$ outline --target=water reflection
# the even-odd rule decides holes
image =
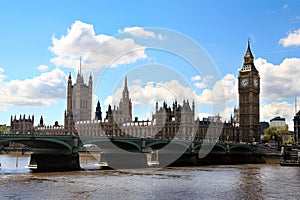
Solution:
[[[27,166],[28,166],[30,159],[30,155],[21,155],[21,153],[15,153],[13,154],[0,154],[0,159],[1,167],[0,174],[8,174],[25,173],[29,173],[30,171],[31,170],[24,168]]]
[[[261,180],[262,179],[261,175],[262,175],[260,166],[256,167],[257,166],[245,165],[240,168],[239,169],[239,174],[238,181],[237,181],[235,186],[234,186],[236,197],[236,199],[261,199],[265,196],[264,185]]]
[[[27,154],[23,155],[19,152],[15,152],[17,153],[1,154],[0,155],[0,161],[1,165],[0,170],[0,174],[13,174],[28,173],[32,172],[27,168],[25,168],[29,165],[30,161],[30,154]],[[95,165],[95,164],[99,163],[97,158],[98,154],[96,153],[81,153],[80,156],[80,166],[84,169],[100,169],[99,167]]]

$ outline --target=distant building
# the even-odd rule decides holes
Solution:
[[[129,93],[127,83],[127,77],[125,77],[124,86],[122,93],[122,96],[119,103],[118,107],[113,106],[115,107],[112,110],[110,106],[109,105],[109,110],[108,108],[106,119],[111,120],[110,118],[113,117],[114,122],[118,123],[127,123],[132,121],[132,105],[131,100],[129,96]]]
[[[207,118],[203,118],[203,121],[214,122],[222,123],[221,122],[221,117],[218,115],[214,116],[208,116]]]
[[[300,136],[300,111],[298,111],[298,112],[294,117],[293,122],[294,120],[294,138],[295,142],[299,142]]]
[[[270,126],[285,126],[286,125],[285,120],[285,118],[282,118],[279,116],[276,117],[270,120]]]
[[[264,130],[268,128],[270,126],[269,123],[270,122],[268,122],[262,121],[264,122],[260,122],[260,129],[261,127],[260,132],[260,133],[261,138],[264,134]]]
[[[100,120],[101,122],[102,118],[102,113],[100,103],[98,100],[95,113],[95,120]]]
[[[44,134],[65,134],[65,131],[64,126],[58,124],[58,121],[55,121],[54,125],[49,125],[51,126],[47,125],[48,126],[44,125],[43,117],[41,115],[39,124],[35,129],[35,133]]]
[[[80,121],[84,121],[91,120],[92,110],[92,86],[93,84],[92,79],[92,75],[89,76],[89,80],[88,84],[84,84],[84,78],[80,70],[77,75],[77,77],[76,81],[74,85],[72,85],[72,80],[71,75],[70,73],[68,78],[67,93],[67,108],[65,112],[64,126],[66,133],[75,133],[76,131],[74,128],[75,122]]]
[[[121,136],[131,134],[136,135],[131,133],[129,128],[132,124],[132,105],[130,97],[129,99],[129,94],[127,82],[127,77],[125,77],[123,93],[117,108],[115,105],[113,109],[111,105],[108,106],[108,110],[106,112],[106,116],[103,120],[102,114],[101,107],[99,100],[97,103],[95,114],[95,120],[79,120],[74,122],[74,127],[78,135],[116,135]],[[134,121],[136,122],[134,126],[143,124],[142,122]],[[135,134],[138,135],[138,133]]]
[[[260,127],[259,122],[260,122],[259,118],[260,114],[260,78],[259,73],[254,64],[254,57],[252,54],[249,41],[248,40],[248,45],[246,53],[244,57],[243,68],[239,71],[238,82],[239,104],[239,140],[245,142],[260,142]]]
[[[11,116],[11,122],[10,129],[10,133],[15,134],[34,133],[34,118],[33,114],[31,118],[29,115],[27,119],[25,116],[25,113],[22,118],[21,114],[18,120],[16,117],[17,116]]]
[[[125,77],[125,81],[124,86],[122,93],[122,97],[119,103],[119,107],[118,108],[114,114],[114,117],[116,117],[116,121],[119,122],[131,122],[132,120],[132,105],[131,100],[129,97],[129,92],[127,84],[127,77]]]
[[[207,118],[207,120],[200,121],[199,119],[195,121],[195,105],[193,101],[190,105],[190,101],[184,99],[183,104],[179,104],[177,101],[173,102],[172,106],[168,106],[166,102],[163,102],[162,106],[159,107],[158,102],[156,102],[155,109],[155,113],[152,114],[152,120],[138,120],[137,116],[133,121],[132,118],[132,107],[127,84],[127,78],[125,78],[124,87],[121,99],[117,107],[109,105],[106,113],[106,117],[102,119],[101,107],[99,101],[97,104],[95,114],[95,120],[75,121],[75,128],[79,136],[116,136],[139,137],[149,137],[165,139],[204,140],[205,138],[211,141],[232,141],[237,138],[235,135],[234,129],[231,123],[221,123],[221,116],[211,116]],[[208,139],[206,136],[207,132],[211,133]]]
[[[39,126],[36,128],[36,132],[42,134],[76,134],[75,123],[79,121],[90,121],[92,118],[92,108],[93,84],[92,75],[89,76],[89,80],[87,84],[84,81],[83,75],[79,69],[77,76],[76,81],[73,85],[72,81],[71,72],[68,77],[67,90],[67,107],[65,111],[64,118],[64,125],[59,125],[57,120],[54,125],[44,125],[43,118],[41,115]],[[100,119],[102,118],[101,113],[100,103],[98,109],[96,112],[96,116]]]
[[[239,109],[235,107],[234,106],[234,111],[233,120],[232,118],[234,125],[238,127],[239,125]]]

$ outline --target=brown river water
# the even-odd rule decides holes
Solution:
[[[0,171],[0,199],[32,199],[36,200],[41,199],[62,199],[66,200],[71,199],[104,199],[115,200],[130,199],[134,200],[185,199],[300,199],[300,167],[282,167],[279,165],[246,165],[212,166],[156,169],[116,170],[102,170],[94,165],[98,161],[91,156],[82,155],[80,160],[83,170],[79,171],[67,172],[33,173],[24,167],[29,164],[29,155],[0,154],[0,162],[2,165]]]

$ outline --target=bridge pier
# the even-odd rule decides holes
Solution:
[[[34,171],[63,171],[80,170],[79,155],[78,153],[66,154],[37,154],[33,153],[31,155],[29,167]]]
[[[109,167],[115,169],[126,169],[143,168],[147,167],[146,153],[136,153],[130,152],[132,153],[111,152],[106,152],[102,154],[105,156],[105,160],[103,161],[107,162]]]

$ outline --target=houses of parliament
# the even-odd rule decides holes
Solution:
[[[139,120],[136,116],[133,120],[132,111],[133,108],[127,83],[127,76],[124,80],[124,85],[121,98],[118,105],[112,107],[110,104],[106,112],[102,114],[102,110],[99,100],[97,103],[94,116],[92,119],[92,113],[93,79],[91,74],[87,84],[84,82],[84,78],[80,70],[73,85],[71,74],[69,74],[67,85],[67,106],[64,116],[64,126],[44,126],[42,116],[38,126],[34,131],[44,134],[50,133],[61,134],[77,134],[80,136],[109,136],[142,137],[150,137],[166,139],[201,140],[207,139],[215,141],[256,142],[260,140],[259,110],[260,80],[259,73],[254,64],[254,59],[249,42],[244,57],[244,61],[238,77],[239,108],[234,110],[234,114],[229,121],[222,122],[219,116],[208,117],[201,120],[195,117],[195,103],[188,100],[181,102],[174,101],[171,106],[164,102],[160,105],[156,101],[155,110],[151,120]],[[11,118],[11,129],[16,132],[22,122],[23,118],[18,120]],[[206,136],[209,131],[209,137]]]

